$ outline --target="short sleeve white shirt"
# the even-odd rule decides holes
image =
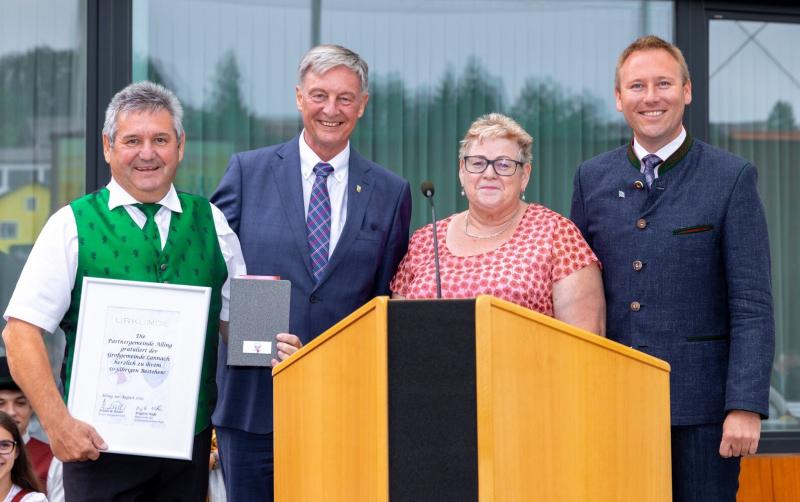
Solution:
[[[78,258],[78,241],[77,226],[71,206],[64,206],[49,218],[37,239],[22,271],[13,294],[4,314],[6,320],[11,317],[31,323],[48,332],[54,332],[71,304],[71,293],[75,282]],[[230,278],[246,274],[246,268],[237,236],[229,226],[222,212],[211,203],[211,210],[218,241],[228,272],[228,277],[222,288],[222,307],[219,318],[227,322],[229,314]],[[107,187],[109,191],[109,210],[122,205],[136,224],[142,229],[146,221],[146,215],[133,205],[139,202],[129,194],[112,178]],[[162,206],[154,218],[160,234],[162,249],[167,240],[172,212],[183,212],[176,190],[172,185],[164,198],[159,202]]]

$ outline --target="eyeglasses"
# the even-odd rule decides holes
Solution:
[[[467,172],[475,174],[483,173],[490,165],[494,168],[495,173],[500,176],[510,176],[514,175],[518,167],[524,165],[523,163],[506,157],[502,157],[490,160],[483,156],[464,156],[464,165]]]
[[[0,454],[8,454],[14,451],[17,443],[13,440],[0,440]]]

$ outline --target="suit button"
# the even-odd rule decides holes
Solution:
[[[641,218],[636,221],[636,226],[638,229],[642,229],[646,228],[647,224],[647,221],[643,218]]]
[[[641,308],[641,304],[637,301],[633,301],[630,305],[630,309],[634,312],[638,312]]]
[[[322,300],[321,299],[315,295],[311,295],[309,299],[309,302],[313,304],[318,302]]]
[[[633,185],[636,190],[642,190],[644,187],[644,183],[641,181],[640,180],[636,180]]]
[[[165,264],[161,264],[160,266],[160,270],[163,271],[165,271],[167,269],[167,265]]]
[[[636,271],[640,271],[643,267],[643,262],[639,260],[635,260],[633,263],[633,269]]]

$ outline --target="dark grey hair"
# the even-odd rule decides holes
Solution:
[[[172,117],[173,125],[178,141],[183,136],[184,130],[182,125],[183,109],[181,104],[175,95],[168,89],[158,84],[148,81],[143,81],[131,84],[118,92],[111,100],[106,111],[103,132],[109,139],[109,144],[113,145],[117,129],[117,119],[120,114],[131,112],[148,112],[153,113],[166,109]]]
[[[320,75],[338,66],[343,66],[351,70],[359,77],[361,85],[361,92],[366,93],[368,89],[368,65],[358,54],[344,47],[337,45],[320,45],[309,50],[303,57],[300,62],[298,69],[298,83],[302,87],[304,79],[309,72]]]

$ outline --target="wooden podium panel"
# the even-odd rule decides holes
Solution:
[[[480,502],[525,500],[532,494],[540,501],[671,501],[670,421],[669,414],[669,367],[665,362],[551,318],[491,297],[479,297],[476,306],[476,344],[487,349],[478,352],[477,378]]]
[[[386,409],[387,383],[386,300],[368,303],[303,348],[302,352],[273,369],[275,390],[274,400],[275,499],[287,501],[312,501],[335,500],[370,501],[387,500],[388,486],[388,429]],[[330,498],[331,494],[350,494],[347,498]]]
[[[336,325],[273,370],[275,393],[275,494],[278,501],[504,501],[671,501],[669,405],[669,368],[666,363],[548,317],[488,296],[474,300],[398,301],[376,298]]]

